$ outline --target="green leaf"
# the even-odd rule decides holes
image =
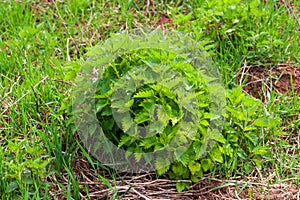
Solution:
[[[222,134],[223,133],[219,133],[219,131],[215,129],[211,130],[209,129],[206,136],[208,139],[211,139],[219,142],[224,144],[226,141],[226,140]]]
[[[186,189],[189,189],[190,185],[190,183],[186,182],[177,182],[176,184],[176,188],[178,192],[181,192]]]
[[[197,156],[195,157],[199,159],[207,153],[207,145],[206,143],[202,143],[199,141],[195,141],[193,144],[193,148],[196,155]]]
[[[122,100],[118,100],[113,102],[111,106],[111,108],[115,109],[115,111],[116,109],[118,113],[124,113],[129,111],[129,108],[126,106],[128,102],[126,102],[123,98]]]
[[[133,98],[144,98],[153,97],[154,95],[154,91],[152,90],[147,90],[145,91],[140,91],[133,96]]]
[[[147,98],[149,99],[145,99],[138,105],[144,108],[146,110],[150,111],[151,107],[153,107],[155,103],[155,100],[153,99],[151,99]]]
[[[162,133],[164,129],[164,122],[160,121],[154,121],[154,122],[152,121],[148,127],[149,132],[148,132],[151,136],[158,133]]]
[[[187,149],[186,147],[180,146],[182,147],[178,147],[175,151],[174,153],[175,155],[176,160],[180,162],[184,165],[186,166],[188,164],[189,160],[189,155],[186,153]]]
[[[252,151],[254,155],[263,155],[269,152],[268,147],[262,146],[258,146],[260,147],[255,147]]]
[[[211,113],[205,112],[203,116],[204,119],[211,119],[212,115]]]
[[[247,154],[245,153],[243,149],[238,149],[236,153],[241,160],[245,160],[247,158]]]
[[[141,146],[145,148],[146,149],[148,149],[156,145],[157,143],[157,137],[148,137],[144,139],[143,140],[140,145]]]
[[[264,116],[263,118],[259,118],[254,121],[254,125],[260,127],[268,127],[269,123],[268,118],[267,120]]]
[[[199,163],[195,161],[191,161],[188,163],[188,167],[191,172],[192,175],[196,174],[197,172],[201,170],[201,166],[200,163]]]
[[[134,153],[135,159],[138,163],[141,159],[143,154],[144,153],[137,152]],[[139,149],[138,151],[140,151]]]
[[[134,139],[130,136],[128,135],[122,135],[122,136],[118,145],[118,147],[122,147],[125,143],[127,146],[131,144],[133,142],[130,140]]]
[[[11,182],[7,185],[5,192],[8,193],[12,192],[18,188],[19,188],[19,185],[17,181],[16,180]]]
[[[281,124],[282,123],[282,119],[278,117],[269,117],[269,128],[275,128]]]
[[[97,113],[101,111],[104,107],[108,105],[108,101],[106,100],[99,100],[95,103],[96,109],[96,111]]]
[[[184,171],[184,168],[187,168],[185,167],[180,163],[178,162],[175,163],[173,163],[171,167],[173,172],[174,172],[175,175],[179,176],[183,175]]]
[[[162,106],[158,104],[154,105],[152,108],[151,106],[150,112],[151,120],[154,121],[154,120],[159,121],[163,124],[166,122],[167,117],[166,112]]]
[[[76,79],[74,78],[77,76],[77,72],[75,71],[71,71],[65,75],[64,80],[65,81]]]
[[[164,82],[164,87],[168,88],[170,90],[174,89],[181,86],[182,84],[182,78],[180,78],[176,77],[176,78],[166,82]],[[170,97],[174,97],[174,94],[169,91],[166,94],[166,96]]]
[[[239,139],[237,135],[236,136],[236,132],[231,132],[233,133],[228,133],[227,138],[228,141],[234,143],[236,143],[238,140]]]
[[[207,127],[209,126],[209,122],[207,120],[203,120],[199,123]]]
[[[135,125],[133,121],[130,116],[126,117],[123,117],[122,122],[122,130],[125,132],[127,132],[131,127]]]
[[[102,116],[111,116],[112,114],[112,109],[109,107],[105,107],[101,113]]]
[[[244,136],[248,139],[255,145],[257,145],[258,139],[259,139],[256,133],[254,132],[246,132],[245,131]]]
[[[134,103],[134,99],[131,99],[125,104],[127,108],[128,108],[132,107]]]
[[[218,147],[214,147],[209,154],[212,160],[215,161],[220,162],[218,163],[223,163],[223,158],[222,153],[219,149]]]
[[[201,166],[204,172],[205,172],[211,169],[212,168],[212,164],[210,159],[208,158],[206,159],[202,159],[201,162]]]
[[[224,154],[230,157],[231,159],[233,156],[233,148],[232,148],[230,143],[225,143],[223,146]]]
[[[198,183],[200,181],[198,177],[194,175],[190,175],[192,176],[190,178],[193,183]]]
[[[22,174],[22,183],[29,184],[33,184],[33,182],[32,175],[30,171],[27,172]]]
[[[165,146],[161,143],[157,143],[156,145],[155,143],[154,151],[158,151],[164,149]]]
[[[233,88],[232,91],[233,95],[233,99],[234,105],[238,105],[240,104],[242,100],[245,95],[242,91],[241,87],[237,87],[239,88]]]
[[[108,120],[103,120],[101,123],[101,127],[102,129],[107,131],[108,130],[112,130],[113,126],[114,126],[115,122],[113,118],[109,118]],[[95,133],[93,132],[95,131],[97,127],[96,128],[96,124],[92,124],[92,126],[95,126],[93,131],[91,131],[91,133]]]
[[[170,164],[169,160],[164,158],[158,157],[155,162],[155,167],[157,171],[158,175],[162,175],[166,173],[170,168]]]
[[[149,113],[144,110],[135,115],[134,121],[136,124],[140,124],[144,122],[150,121]]]
[[[235,117],[239,120],[241,121],[246,120],[246,118],[245,111],[239,110],[238,110],[235,108],[233,108],[228,106],[226,107],[227,111],[228,111]]]
[[[262,165],[262,163],[261,159],[257,158],[255,158],[251,159],[255,162],[256,166],[260,169]]]

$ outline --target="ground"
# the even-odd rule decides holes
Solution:
[[[300,58],[300,5],[298,1],[255,1],[247,2],[238,0],[220,1],[183,1],[179,0],[111,1],[70,0],[66,1],[0,1],[0,120],[0,199],[162,199],[300,199]],[[282,120],[282,125],[274,135],[263,141],[261,145],[268,147],[272,154],[272,159],[260,168],[256,167],[248,171],[241,165],[231,172],[229,163],[223,163],[214,171],[204,174],[198,183],[193,183],[188,180],[179,180],[191,183],[190,188],[179,193],[176,189],[176,181],[171,179],[166,175],[159,177],[153,173],[135,175],[115,172],[102,166],[97,160],[88,154],[78,138],[68,107],[70,101],[73,81],[65,77],[69,69],[84,61],[85,55],[89,48],[98,44],[117,33],[128,29],[141,28],[154,29],[159,27],[165,31],[176,30],[191,34],[196,40],[203,41],[203,45],[210,54],[219,71],[225,86],[228,90],[241,86],[244,92],[262,101],[266,116],[276,116]],[[261,128],[261,134],[265,133],[267,128]],[[250,157],[248,161],[255,166]]]

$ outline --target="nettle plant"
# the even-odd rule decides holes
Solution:
[[[102,44],[91,49],[88,53],[88,60],[80,64],[74,62],[65,78],[74,80],[77,73],[76,86],[73,91],[73,109],[74,121],[82,141],[88,150],[100,161],[119,170],[124,170],[124,166],[129,167],[132,172],[139,172],[136,168],[144,170],[155,170],[158,175],[168,174],[172,179],[190,179],[196,182],[204,173],[214,169],[217,164],[226,164],[227,168],[232,170],[242,165],[246,162],[251,164],[247,169],[255,165],[260,166],[263,156],[268,159],[268,148],[260,146],[269,133],[276,129],[280,122],[272,118],[266,117],[262,104],[257,100],[242,93],[240,88],[227,91],[227,100],[216,69],[203,49],[200,42],[193,41],[189,36],[174,32],[164,35],[161,31],[157,30],[147,35],[141,32],[135,36],[125,33],[113,36]],[[177,182],[178,191],[188,188],[188,183]]]
[[[154,161],[148,155],[143,153],[160,151],[162,149],[167,148],[163,155],[161,152],[154,160],[156,170],[158,174],[163,174],[169,171],[174,173],[173,178],[188,178],[192,176],[200,175],[212,167],[211,160],[216,161],[221,159],[221,153],[218,148],[213,148],[210,154],[210,158],[202,159],[202,167],[196,161],[205,155],[214,143],[211,141],[224,141],[223,136],[209,129],[210,121],[212,115],[210,111],[211,106],[209,90],[205,83],[204,78],[193,66],[177,55],[157,49],[142,49],[137,51],[131,52],[120,57],[112,64],[108,67],[97,87],[95,104],[97,112],[97,118],[106,136],[111,141],[120,148],[124,148],[127,152],[126,156],[134,154],[136,161],[143,159],[149,164]],[[131,77],[134,76],[134,81],[118,81],[122,75],[127,73],[132,67],[146,65],[151,67],[143,69],[143,73],[137,74],[133,74],[129,73]],[[118,87],[117,95],[126,96],[121,92],[134,91],[128,100],[115,100],[113,93]],[[173,92],[185,84],[180,77],[184,77],[189,84],[185,87],[193,87],[193,91],[187,93],[186,88],[182,91]],[[174,70],[178,71],[178,76],[174,77],[167,66],[171,66]],[[138,82],[144,82],[142,86],[138,88],[134,85]],[[159,75],[162,80],[153,82],[148,80],[155,80]],[[116,109],[118,116],[114,115],[113,109]],[[121,119],[119,125],[117,121],[116,117]],[[188,170],[182,170],[182,167],[187,167]],[[130,114],[126,114],[128,110]],[[161,68],[157,69],[159,65]]]
[[[52,160],[46,153],[43,149],[42,145],[33,145],[29,140],[25,139],[15,139],[13,140],[7,140],[5,146],[1,145],[0,152],[0,188],[5,188],[5,190],[0,190],[1,196],[7,199],[11,198],[16,199],[24,199],[24,196],[32,197],[39,194],[43,192],[40,188],[46,189],[49,187],[44,180],[51,174],[48,170],[49,165]]]

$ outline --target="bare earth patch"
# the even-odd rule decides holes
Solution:
[[[281,94],[285,94],[300,95],[300,68],[290,63],[285,64],[281,63],[277,65],[279,66],[273,67],[269,66],[265,67],[259,66],[245,66],[241,68],[240,73],[238,77],[240,83],[244,82],[244,91],[259,99],[262,99],[264,102],[268,100],[270,95],[270,91],[275,91]]]
[[[271,97],[271,92],[275,93],[275,98],[278,98],[274,101],[289,101],[290,97],[295,97],[300,99],[300,67],[292,63],[280,63],[274,67],[269,66],[265,67],[261,66],[243,66],[240,70],[238,76],[238,82],[243,86],[243,90],[247,93],[253,96],[258,99],[261,99],[265,104],[269,101]],[[292,145],[296,145],[295,138],[299,138],[300,132],[300,124],[296,125],[293,121],[300,120],[300,114],[295,111],[296,113],[285,116],[286,120],[284,123],[284,131],[288,134],[287,138],[289,138],[287,142]],[[287,98],[284,100],[278,100],[281,98],[276,95],[280,94]],[[300,107],[296,108],[300,111]]]

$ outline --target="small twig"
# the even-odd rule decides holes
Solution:
[[[71,81],[66,81],[57,79],[53,79],[53,81],[57,81],[57,82],[66,84],[70,86],[74,86],[73,85]]]
[[[12,82],[12,80],[6,76],[1,73],[0,72],[0,76],[1,76],[7,79]]]
[[[89,197],[91,197],[101,194],[105,194],[105,193],[110,191],[113,189],[109,188],[104,190],[98,191],[97,191],[89,193]],[[125,191],[129,189],[131,187],[125,186],[115,186],[114,189],[119,190],[124,189],[122,190],[126,190]]]
[[[5,115],[4,114],[7,110],[13,106],[14,106],[19,102],[26,96],[30,93],[30,90],[28,91],[23,95],[16,101],[12,104],[8,106],[7,107],[1,114],[1,115]],[[46,77],[43,78],[45,79],[43,79],[36,84],[33,88],[35,89],[38,85],[45,81],[48,77],[47,75]]]
[[[242,84],[243,79],[246,72],[247,73],[250,69],[251,68],[247,66],[245,61],[242,68],[242,73],[240,79],[239,86],[243,85]],[[247,67],[247,71],[245,70]]]
[[[76,49],[78,53],[80,52],[75,40],[73,39],[75,38],[72,38],[72,36],[69,29],[68,30],[67,24],[63,18],[62,17],[59,10],[55,0],[52,1],[54,5],[57,12],[58,16],[62,22],[62,23],[65,28],[67,32],[70,37],[70,38],[67,39],[72,39],[73,42],[74,42],[75,46]],[[68,50],[68,46],[67,44],[67,48]]]
[[[68,38],[67,41],[67,46],[66,44],[67,52],[67,61],[70,62],[71,60],[69,53],[69,42],[70,38]]]
[[[131,188],[131,191],[135,192],[137,194],[141,197],[146,200],[150,200],[150,198],[149,198],[135,190],[134,188]]]
[[[263,179],[263,177],[260,170],[259,171],[258,167],[255,167],[255,168],[258,173],[261,180],[259,181],[264,182]]]
[[[14,81],[14,82],[10,88],[9,92],[5,93],[4,97],[5,96],[8,96],[11,92],[12,94],[12,90],[15,84],[16,85],[18,83],[21,77],[20,75],[17,80],[18,81]]]

